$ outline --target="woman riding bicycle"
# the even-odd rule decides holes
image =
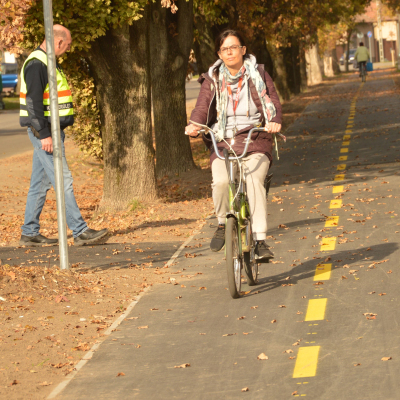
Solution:
[[[257,259],[274,258],[266,242],[267,222],[267,205],[264,181],[272,160],[272,134],[281,131],[282,113],[280,101],[272,80],[262,66],[258,65],[254,56],[247,54],[244,40],[241,34],[234,30],[226,30],[216,39],[215,54],[218,59],[198,80],[201,85],[200,93],[190,119],[195,122],[209,126],[215,132],[219,150],[232,147],[237,155],[241,154],[245,146],[245,140],[250,130],[256,126],[266,126],[265,132],[257,132],[252,135],[247,154],[244,160],[244,170],[254,239],[256,243],[255,251]],[[209,136],[203,133],[203,140],[211,151],[210,157],[213,181],[212,185],[214,206],[219,225],[211,241],[210,247],[212,251],[220,251],[225,243],[225,220],[229,207],[228,185],[229,181],[225,163],[216,156]],[[186,128],[186,133],[192,137],[197,137],[200,127],[190,123]]]
[[[366,73],[366,64],[370,56],[368,49],[365,47],[363,42],[360,42],[357,50],[354,56],[354,58],[357,62],[359,66],[360,70],[360,77],[361,75],[361,68],[364,68],[364,73]]]

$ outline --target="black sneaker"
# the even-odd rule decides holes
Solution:
[[[219,224],[217,229],[215,232],[210,244],[210,248],[213,252],[217,252],[221,250],[224,246],[225,242],[225,224]]]
[[[51,239],[47,238],[40,234],[35,236],[31,236],[21,235],[19,245],[33,247],[45,245],[54,245],[58,244],[58,239]]]
[[[86,244],[92,243],[97,241],[107,235],[108,231],[108,229],[103,229],[99,231],[97,231],[92,229],[88,229],[80,235],[75,238],[74,239],[74,245],[80,246]]]
[[[266,240],[256,241],[255,252],[255,257],[257,260],[274,258],[274,255],[270,249],[270,246],[264,241]]]

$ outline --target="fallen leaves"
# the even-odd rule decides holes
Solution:
[[[187,368],[191,366],[189,363],[184,363],[186,364],[177,365],[179,366],[174,366],[174,368]]]
[[[390,357],[383,357],[382,356],[381,361],[385,361],[392,360],[392,357],[388,356]]]
[[[258,358],[256,359],[261,360],[268,360],[268,356],[266,355],[264,354],[266,353],[262,353],[256,357]]]
[[[56,303],[65,302],[69,302],[69,299],[67,297],[60,295],[55,297],[55,301]]]
[[[121,372],[120,372],[115,376],[117,377],[121,376],[125,376],[125,373]]]
[[[138,329],[148,329],[148,325],[144,326],[140,326],[136,328]]]
[[[243,392],[248,392],[249,390],[249,388],[247,387],[245,387],[240,390]]]
[[[366,319],[371,320],[375,320],[377,315],[378,314],[370,313],[366,312],[368,313],[363,313],[364,316],[366,316]]]

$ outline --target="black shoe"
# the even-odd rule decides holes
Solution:
[[[47,238],[40,234],[36,236],[29,236],[21,235],[20,242],[19,240],[19,245],[33,247],[45,245],[54,245],[58,244],[58,239],[51,239]]]
[[[225,225],[223,224],[219,224],[217,229],[215,232],[210,244],[210,248],[213,252],[217,252],[221,250],[224,246],[225,242]]]
[[[86,244],[95,242],[104,237],[108,233],[108,229],[103,229],[99,231],[97,231],[92,229],[88,229],[80,235],[75,238],[74,239],[74,245],[80,246]]]
[[[270,246],[263,240],[256,242],[255,251],[255,257],[257,260],[274,258],[274,255],[270,249],[269,250]]]

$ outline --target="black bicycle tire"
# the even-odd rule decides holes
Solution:
[[[235,277],[235,269],[234,271],[235,264],[234,259],[236,251],[236,257],[239,257],[237,245],[236,244],[236,250],[234,242],[236,236],[236,241],[238,240],[237,225],[236,219],[233,217],[229,217],[227,220],[225,230],[225,242],[226,264],[228,280],[228,286],[230,294],[232,298],[240,298],[241,278],[239,273],[239,283],[237,288]]]
[[[253,266],[251,262],[251,251],[248,252],[244,252],[243,255],[243,259],[244,269],[247,280],[247,284],[250,286],[254,286],[258,284],[258,278],[257,280],[258,270],[258,263],[254,263],[255,267],[253,271]],[[254,250],[254,246],[251,227],[250,230],[250,248]]]

